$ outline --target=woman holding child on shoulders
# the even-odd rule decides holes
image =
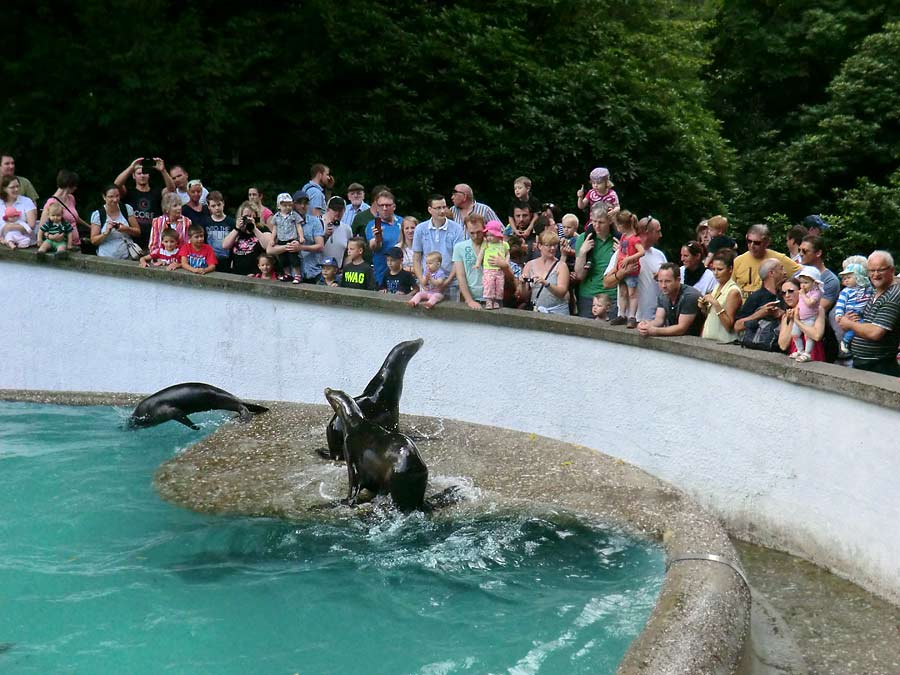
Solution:
[[[545,228],[538,238],[538,247],[541,257],[528,261],[525,265],[518,283],[523,291],[530,289],[532,303],[536,312],[569,315],[568,293],[570,280],[568,266],[555,256],[560,240],[554,228]]]
[[[91,216],[91,229],[90,242],[97,247],[97,256],[126,260],[130,259],[128,244],[133,243],[132,238],[140,236],[140,228],[136,221],[132,207],[126,204],[124,214],[120,206],[120,190],[115,184],[109,184],[102,193],[104,204],[101,208],[93,212]]]

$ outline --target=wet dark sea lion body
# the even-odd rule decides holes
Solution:
[[[188,418],[189,414],[211,410],[225,410],[237,412],[243,421],[249,419],[250,415],[266,412],[269,408],[245,402],[226,391],[206,383],[182,383],[165,388],[145,398],[137,406],[128,421],[129,428],[140,428],[154,426],[170,420],[175,420],[193,429],[200,429]]]
[[[379,370],[369,383],[363,393],[354,399],[364,417],[368,420],[390,431],[396,431],[399,427],[399,404],[402,393],[404,376],[409,362],[422,346],[424,341],[420,339],[399,343],[390,351]],[[321,456],[334,460],[343,460],[343,452],[344,428],[339,415],[335,414],[330,420],[326,429],[327,448],[319,452]]]
[[[326,398],[341,420],[343,432],[342,453],[347,464],[349,488],[348,503],[354,504],[360,491],[364,489],[377,494],[390,494],[396,506],[401,510],[407,511],[424,507],[428,470],[414,442],[402,433],[387,429],[367,419],[358,404],[344,392],[325,389]]]

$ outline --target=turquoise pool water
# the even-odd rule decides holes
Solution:
[[[105,407],[69,407],[0,402],[0,673],[345,673],[437,675],[455,673],[572,674],[613,672],[632,639],[640,632],[657,597],[663,574],[662,550],[567,518],[490,514],[447,520],[415,515],[292,524],[273,520],[201,516],[166,504],[152,490],[151,480],[157,465],[222,424],[225,414],[198,415],[199,433],[173,423],[133,433],[120,428],[128,410]]]

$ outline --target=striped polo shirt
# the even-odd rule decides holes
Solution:
[[[864,322],[874,324],[883,328],[886,332],[882,339],[877,341],[869,340],[862,337],[857,333],[851,341],[851,351],[855,360],[867,361],[891,358],[896,357],[900,340],[900,285],[894,284],[878,297],[870,299],[861,315]]]
[[[483,216],[486,223],[492,220],[500,220],[494,211],[489,205],[475,201],[471,213],[477,213]],[[459,208],[454,205],[450,207],[451,215],[451,220],[464,225],[464,236],[468,240],[468,233],[465,227],[464,219]]]

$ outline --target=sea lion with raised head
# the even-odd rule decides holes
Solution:
[[[157,392],[140,401],[127,422],[129,428],[140,428],[154,426],[170,420],[175,420],[195,430],[200,428],[189,419],[188,414],[211,410],[228,410],[238,413],[242,421],[249,421],[250,415],[267,412],[268,408],[258,405],[244,402],[228,392],[208,384],[200,383],[184,383],[171,386]]]
[[[377,494],[390,494],[395,504],[400,510],[407,511],[423,507],[428,475],[428,470],[414,442],[407,436],[395,430],[389,430],[368,419],[354,399],[343,392],[325,388],[325,397],[341,421],[343,433],[342,452],[347,465],[349,488],[347,503],[355,504],[360,490],[365,489]]]
[[[423,339],[418,339],[399,343],[390,351],[379,370],[368,384],[363,393],[353,398],[365,418],[390,431],[396,431],[399,427],[399,403],[402,393],[404,376],[409,361],[419,350],[423,344]],[[334,460],[343,459],[343,428],[339,415],[335,414],[328,423],[326,430],[327,448],[322,448],[317,451],[322,457]]]

